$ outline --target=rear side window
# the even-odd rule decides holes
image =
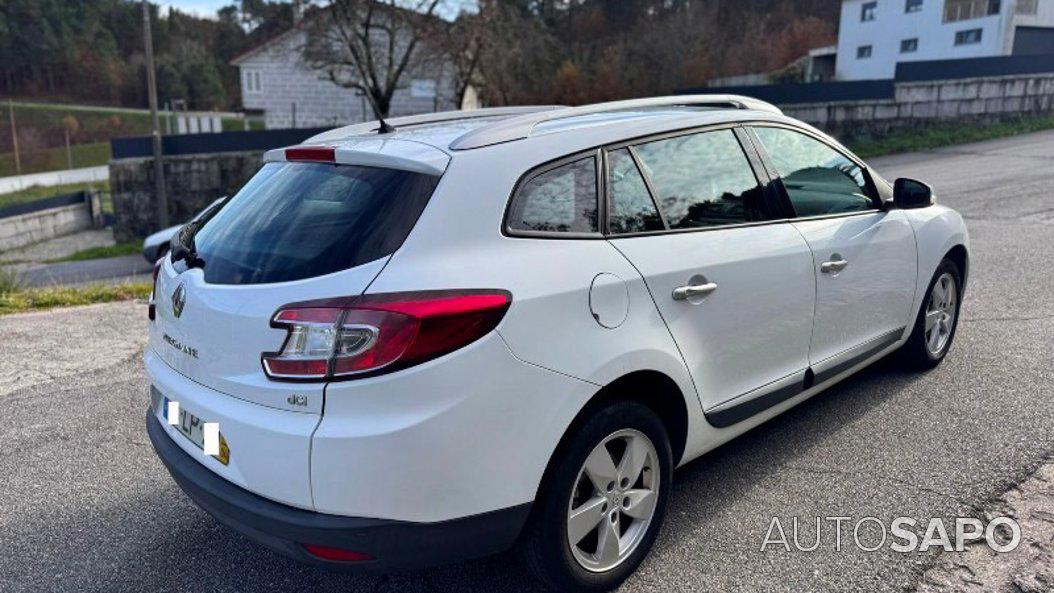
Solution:
[[[596,161],[594,157],[586,157],[545,171],[531,178],[521,185],[514,198],[507,217],[508,230],[517,231],[563,233],[596,233],[598,229],[597,215],[598,211]]]
[[[664,230],[664,224],[654,203],[644,180],[635,162],[628,149],[624,148],[608,153],[609,183],[608,189],[609,205],[608,221],[610,232],[618,234],[643,232],[647,231]]]
[[[655,189],[659,205],[671,229],[683,229],[709,227],[762,220],[762,192],[748,160],[732,130],[719,130],[682,136],[637,145],[635,149]]]
[[[205,281],[216,284],[252,284],[291,281],[341,271],[391,254],[403,243],[428,201],[438,181],[438,177],[417,173],[381,168],[313,163],[268,163],[233,197],[192,236],[193,247],[203,262]]]
[[[822,142],[808,135],[784,128],[759,127],[755,130],[779,175],[797,216],[813,216],[872,210],[876,207],[871,197],[871,192],[863,169],[849,158]]]

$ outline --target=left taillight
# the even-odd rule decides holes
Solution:
[[[152,273],[152,289],[148,303],[148,316],[150,321],[154,321],[156,316],[156,308],[155,304],[158,278],[163,261],[163,258],[155,262]]]
[[[280,351],[261,354],[263,367],[268,377],[279,380],[338,380],[395,371],[433,359],[463,347],[486,335],[498,325],[511,304],[511,294],[503,290],[447,290],[381,294],[294,304],[283,307],[272,318],[271,327],[286,329],[287,335]]]

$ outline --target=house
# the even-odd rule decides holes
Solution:
[[[1054,0],[844,0],[841,9],[836,65],[836,79],[842,80],[892,79],[898,62],[1035,54],[1054,54]]]
[[[246,111],[262,112],[267,129],[335,126],[375,119],[366,97],[360,91],[340,86],[327,79],[325,73],[309,68],[302,58],[302,49],[305,43],[306,28],[297,26],[234,58],[231,63],[240,70],[242,105]],[[404,73],[401,87],[394,94],[390,110],[390,116],[408,115],[461,108],[454,97],[452,77],[443,63],[430,62],[417,71]]]

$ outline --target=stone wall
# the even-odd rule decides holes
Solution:
[[[844,140],[864,136],[880,135],[898,129],[952,120],[975,121],[982,124],[1030,114],[1054,111],[1054,73],[937,81],[896,83],[894,99],[866,101],[786,105],[781,107],[786,114],[816,126]]]
[[[262,151],[247,151],[196,155],[168,156],[164,158],[164,175],[170,223],[174,225],[185,222],[218,198],[235,193],[258,169],[262,161]],[[157,230],[154,190],[154,172],[152,158],[133,158],[110,161],[110,184],[115,213],[114,235],[119,242],[142,238]]]
[[[89,202],[61,206],[0,219],[0,251],[17,248],[48,239],[93,227],[92,209]]]

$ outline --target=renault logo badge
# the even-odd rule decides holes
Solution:
[[[181,282],[172,295],[172,309],[176,318],[180,317],[184,309],[186,298],[186,293],[184,284]]]

